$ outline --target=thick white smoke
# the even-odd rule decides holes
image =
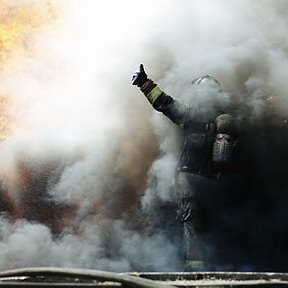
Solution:
[[[35,54],[25,54],[21,59],[21,69],[2,73],[2,93],[9,96],[15,104],[12,120],[15,127],[14,133],[1,143],[1,170],[2,196],[5,202],[0,208],[3,212],[1,238],[1,269],[28,266],[53,266],[98,268],[115,271],[173,269],[178,268],[177,250],[162,233],[149,234],[139,211],[139,199],[145,188],[147,172],[158,151],[156,138],[149,120],[152,111],[143,97],[139,96],[130,83],[131,74],[144,54],[142,48],[157,17],[157,11],[151,12],[150,8],[131,1],[108,1],[104,3],[96,1],[63,1],[59,18],[55,26],[48,30],[36,30],[28,40],[33,41]],[[46,5],[46,2],[25,1],[24,6]],[[23,4],[16,3],[9,8],[16,9]],[[57,8],[58,3],[49,2]]]
[[[116,271],[141,270],[179,270],[178,246],[159,229],[150,234],[145,218],[140,212],[140,201],[144,210],[150,211],[162,203],[176,201],[169,189],[177,160],[178,130],[163,115],[156,114],[138,90],[130,84],[131,75],[140,63],[144,63],[148,76],[157,81],[167,93],[179,98],[189,95],[191,81],[197,76],[208,73],[214,75],[222,84],[227,94],[240,103],[244,101],[256,114],[260,113],[266,93],[276,93],[281,100],[277,106],[282,114],[287,112],[287,55],[288,43],[286,39],[287,15],[287,1],[257,0],[196,0],[188,1],[162,0],[141,2],[129,0],[115,1],[71,0],[63,3],[57,25],[50,31],[37,30],[30,39],[34,44],[35,53],[21,57],[21,69],[1,73],[1,90],[12,99],[16,106],[12,119],[15,130],[0,146],[2,196],[5,201],[1,208],[3,215],[1,219],[0,268],[32,266],[57,266],[105,269]],[[27,0],[23,5],[35,5],[35,1]],[[38,3],[46,5],[46,0]]]

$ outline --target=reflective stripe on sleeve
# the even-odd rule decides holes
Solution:
[[[148,93],[147,97],[151,104],[154,104],[155,102],[158,98],[163,92],[162,90],[158,88],[158,86],[155,87],[155,89],[154,87],[150,93]]]

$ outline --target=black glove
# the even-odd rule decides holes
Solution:
[[[132,85],[136,85],[136,86],[140,87],[148,80],[147,75],[144,70],[144,68],[143,64],[140,64],[139,70],[134,73],[132,77]]]

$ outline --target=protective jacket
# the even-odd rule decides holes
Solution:
[[[199,108],[195,105],[188,105],[169,96],[156,85],[152,80],[148,79],[140,88],[149,101],[156,110],[161,112],[183,129],[182,149],[179,162],[177,167],[177,171],[182,172],[187,172],[209,177],[217,175],[221,171],[228,168],[233,163],[232,159],[237,141],[233,119],[230,115],[223,113],[220,109],[215,109],[208,113],[209,117],[202,117],[197,110]]]

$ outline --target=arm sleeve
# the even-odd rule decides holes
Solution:
[[[141,87],[140,89],[146,97],[153,107],[157,111],[161,112],[179,126],[183,128],[187,118],[188,114],[189,107],[183,103],[174,99],[159,88],[152,80],[148,79]]]

